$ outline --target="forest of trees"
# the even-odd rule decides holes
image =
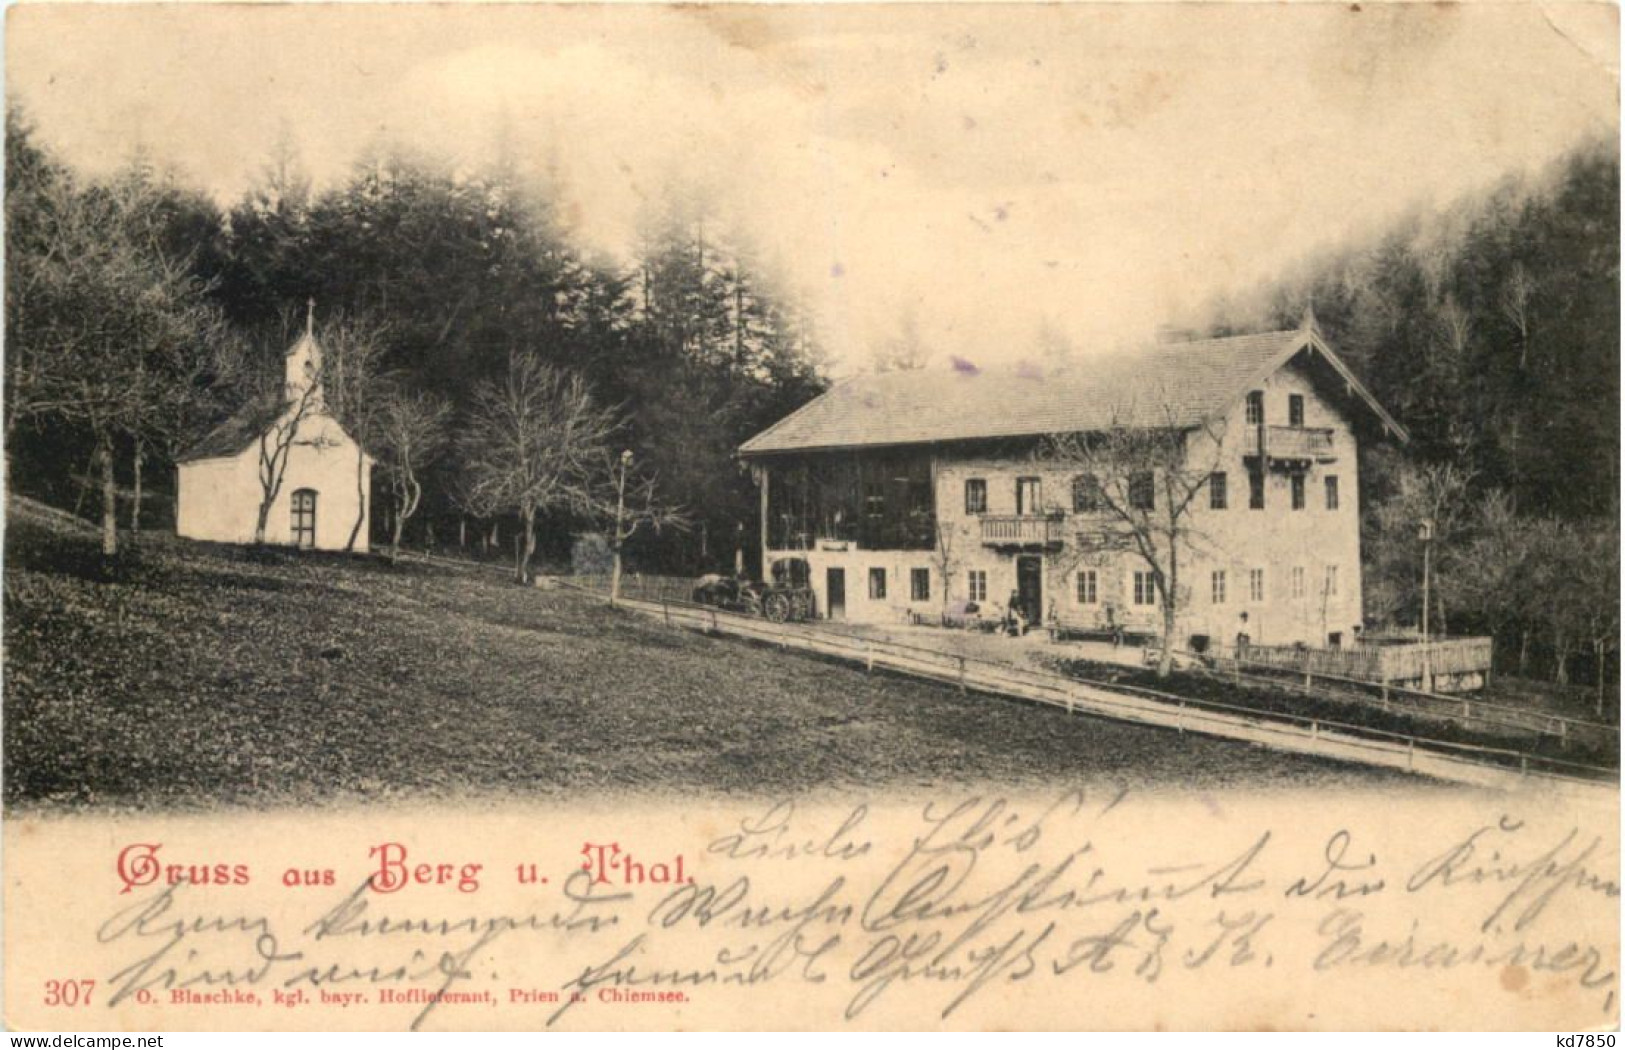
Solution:
[[[825,385],[811,324],[775,275],[699,194],[676,187],[648,209],[632,265],[616,265],[584,249],[560,220],[546,180],[524,176],[501,155],[482,171],[456,171],[436,158],[369,149],[340,184],[316,192],[285,136],[244,196],[226,209],[138,153],[112,178],[88,180],[55,159],[15,104],[7,110],[7,479],[19,489],[85,512],[102,505],[105,530],[169,523],[174,458],[212,426],[268,388],[313,299],[328,362],[328,403],[379,459],[373,521],[386,539],[407,511],[412,541],[496,543],[511,555],[517,525],[534,507],[541,556],[562,558],[572,532],[596,524],[592,495],[606,479],[581,477],[566,500],[493,502],[494,480],[477,486],[467,468],[481,457],[448,435],[467,433],[494,410],[489,391],[523,371],[540,388],[561,379],[594,405],[609,465],[631,450],[638,492],[651,492],[681,529],[641,530],[631,541],[641,562],[677,572],[732,566],[736,541],[754,538],[755,489],[732,455],[739,443],[815,395]]]
[[[1501,668],[1567,680],[1576,672],[1592,683],[1605,679],[1619,634],[1619,185],[1619,143],[1600,140],[1578,148],[1538,174],[1518,177],[1443,209],[1416,209],[1375,237],[1316,255],[1269,285],[1208,304],[1206,326],[1215,334],[1296,326],[1310,304],[1328,341],[1412,435],[1408,447],[1365,448],[1361,464],[1366,612],[1374,621],[1414,625],[1422,619],[1422,522],[1432,521],[1431,629],[1439,633],[1494,633]]]
[[[542,557],[559,561],[583,528],[619,537],[601,513],[606,484],[642,495],[641,520],[680,526],[628,530],[635,562],[670,573],[728,569],[741,546],[755,568],[756,491],[732,454],[741,442],[825,388],[816,333],[786,286],[702,193],[675,186],[647,207],[631,263],[615,263],[584,248],[561,217],[551,184],[501,155],[477,171],[383,147],[366,150],[339,184],[316,190],[284,137],[248,191],[226,208],[137,152],[114,176],[90,180],[57,160],[14,103],[6,112],[6,423],[8,484],[101,520],[106,550],[143,525],[169,525],[175,458],[215,424],[279,384],[282,357],[315,301],[319,334],[329,352],[328,399],[344,423],[380,457],[372,497],[377,540],[478,544],[513,554],[515,536],[533,534]],[[1328,340],[1413,435],[1408,448],[1372,447],[1361,462],[1368,618],[1397,625],[1421,620],[1424,545],[1434,566],[1428,613],[1435,632],[1494,632],[1505,669],[1599,682],[1618,637],[1619,181],[1617,142],[1599,142],[1448,208],[1418,208],[1384,233],[1313,256],[1276,282],[1209,303],[1201,326],[1214,333],[1296,326],[1310,303]],[[525,429],[553,412],[581,420],[597,445],[521,475],[504,469],[503,447],[546,438]],[[928,356],[912,315],[876,354],[876,368],[917,368]]]

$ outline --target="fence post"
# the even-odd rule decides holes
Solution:
[[[958,669],[959,689],[962,694],[967,693],[966,680],[966,659],[962,656],[958,656]]]
[[[866,670],[866,674],[872,675],[874,664],[873,650],[868,639],[863,639],[862,643],[865,660]]]
[[[671,619],[669,602],[663,598],[662,603],[663,616],[665,624],[668,628],[671,626]]]
[[[720,633],[717,613],[715,609],[711,610],[712,629],[712,634]]]

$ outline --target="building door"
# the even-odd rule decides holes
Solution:
[[[291,502],[292,511],[291,534],[293,545],[302,549],[311,549],[315,548],[316,512],[317,493],[310,489],[299,489],[292,493]]]
[[[828,568],[826,575],[827,607],[827,617],[832,620],[842,620],[845,616],[845,574],[843,568]]]
[[[1017,588],[1023,611],[1029,623],[1034,624],[1041,623],[1043,618],[1042,583],[1042,559],[1037,556],[1022,556],[1017,558]]]

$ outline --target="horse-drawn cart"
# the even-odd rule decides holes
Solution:
[[[774,561],[770,571],[772,583],[751,581],[728,575],[711,574],[698,578],[692,593],[692,600],[699,604],[762,617],[776,623],[806,621],[816,616],[816,598],[811,588],[809,566],[804,558],[785,558]]]

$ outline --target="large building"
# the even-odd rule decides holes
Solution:
[[[983,615],[1017,605],[1029,621],[1088,631],[1161,634],[1166,548],[1150,561],[1137,550],[1134,522],[1166,522],[1169,498],[1190,497],[1159,539],[1179,553],[1176,644],[1227,643],[1244,633],[1254,644],[1351,644],[1362,623],[1358,447],[1385,436],[1405,441],[1405,432],[1327,346],[1309,314],[1300,330],[1159,344],[1143,353],[1047,375],[1030,368],[1001,373],[964,368],[861,376],[838,385],[740,447],[760,488],[763,566],[804,559],[822,617],[858,621],[929,620],[974,601]],[[1149,447],[1178,449],[1164,467],[1102,478],[1112,441],[1131,448],[1138,434]]]
[[[276,395],[249,403],[181,456],[178,463],[177,534],[186,537],[220,542],[250,543],[256,540],[267,492],[272,493],[264,521],[262,542],[310,549],[344,550],[354,537],[353,550],[367,551],[372,459],[342,427],[326,405],[321,384],[322,350],[310,325],[287,352],[284,364],[285,383]]]

